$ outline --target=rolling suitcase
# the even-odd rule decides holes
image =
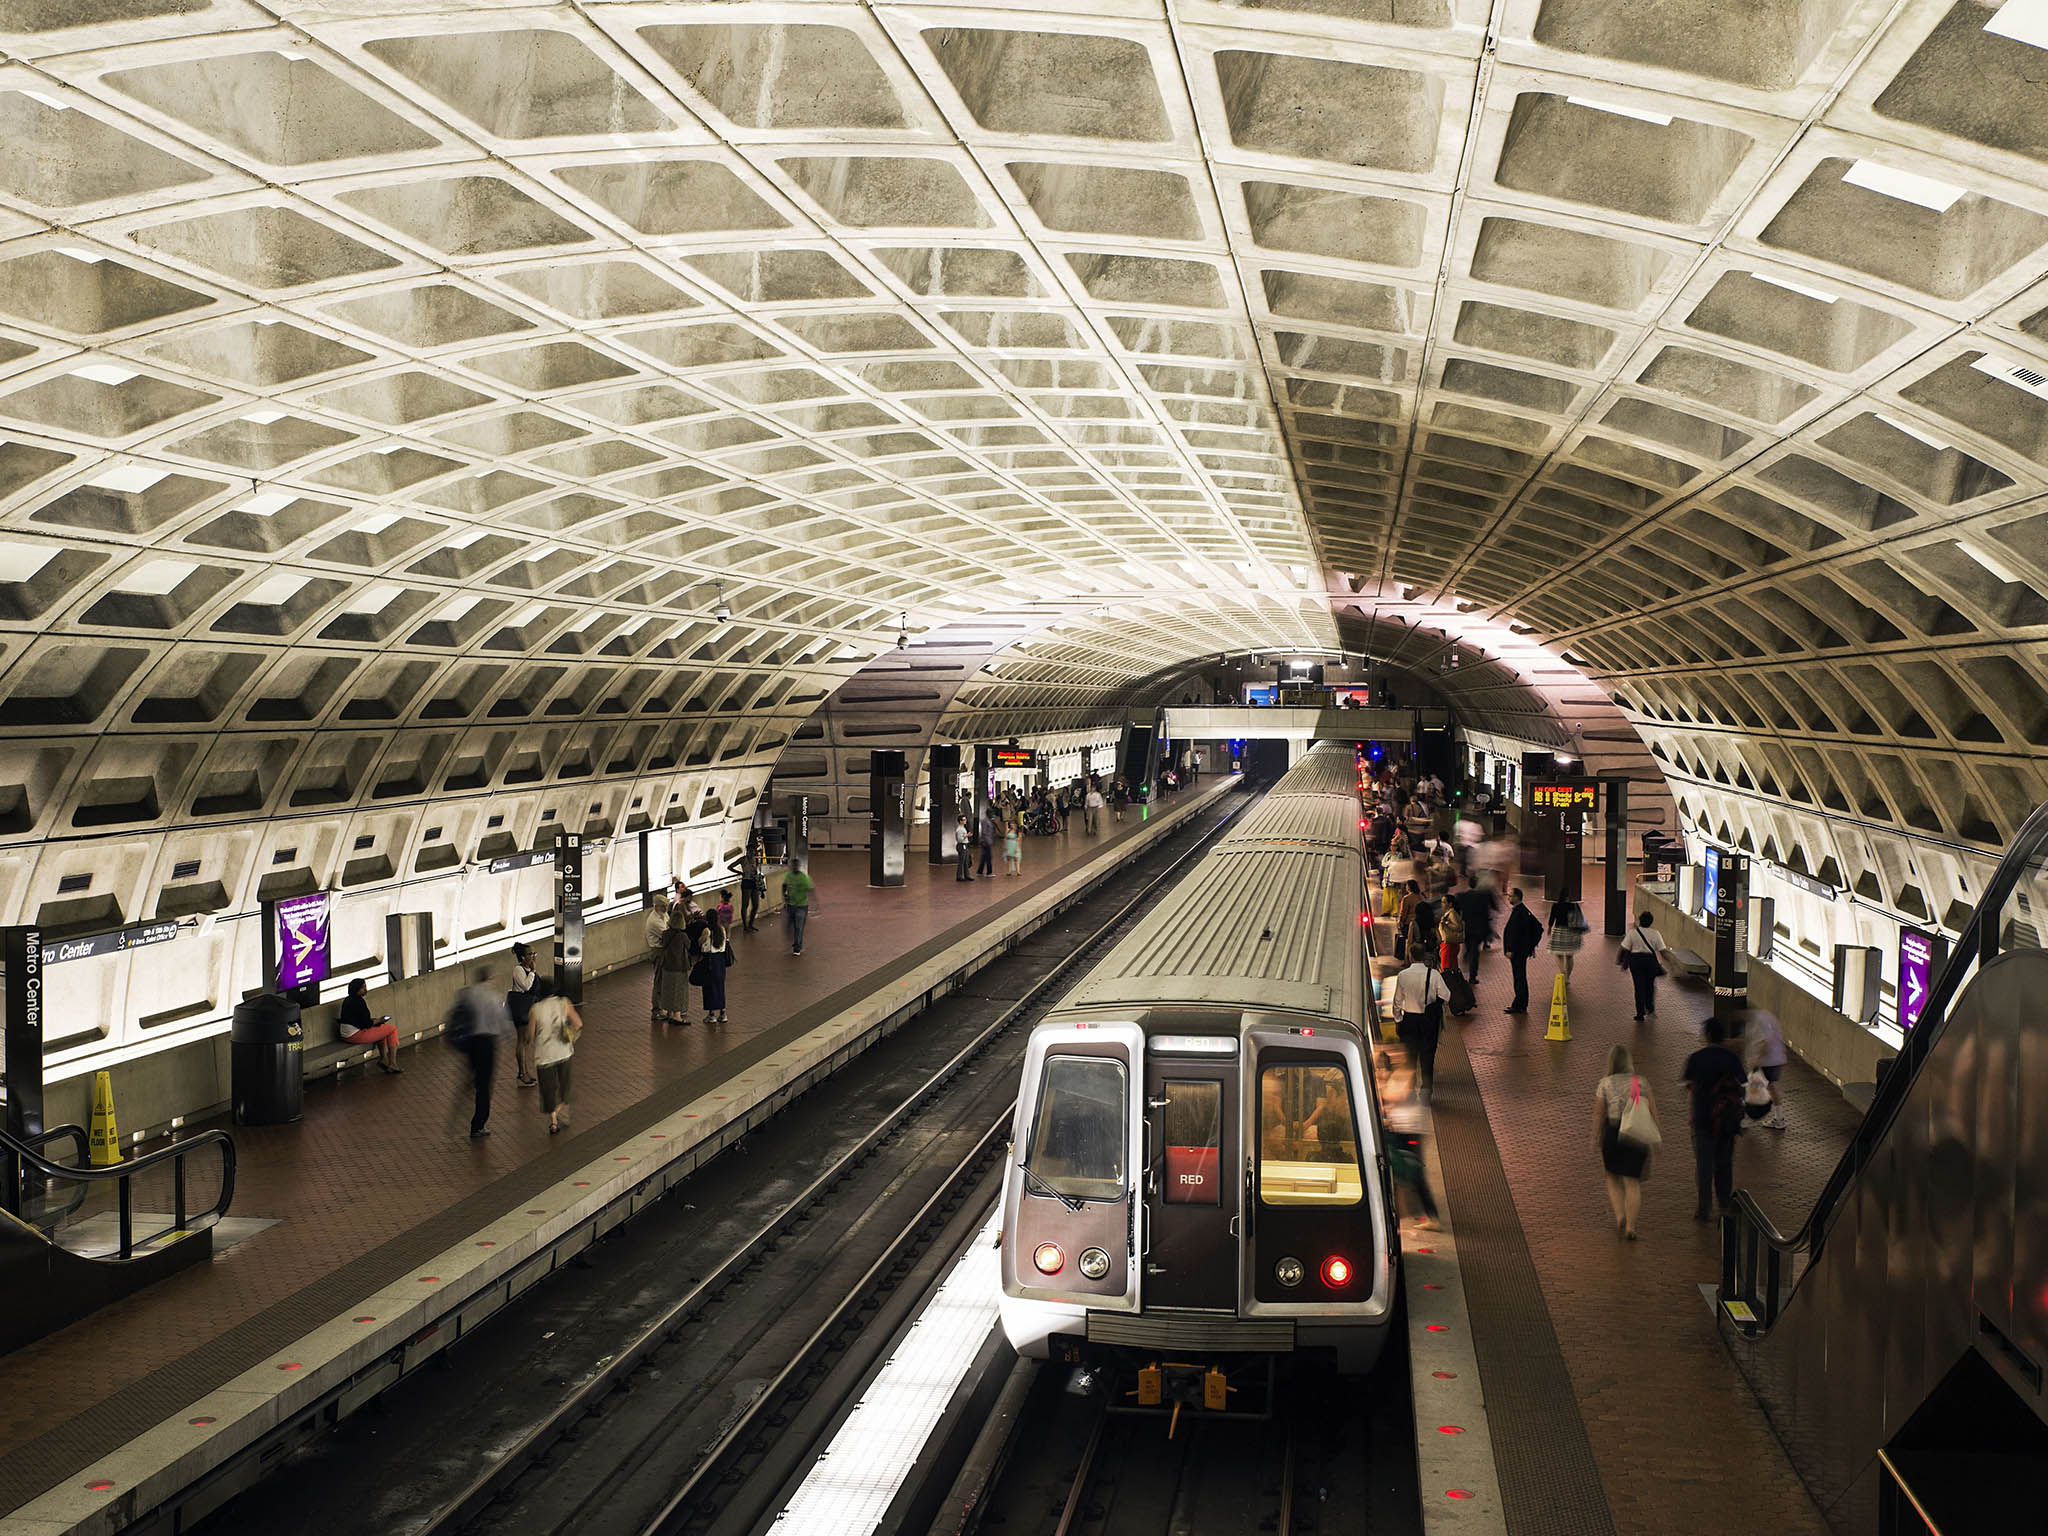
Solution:
[[[1471,1012],[1476,1008],[1476,997],[1471,984],[1460,970],[1449,967],[1440,973],[1450,994],[1448,1009],[1455,1016],[1462,1016]]]

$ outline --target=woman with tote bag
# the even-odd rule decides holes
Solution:
[[[1628,1047],[1617,1044],[1610,1052],[1606,1073],[1596,1086],[1596,1130],[1609,1200],[1619,1234],[1631,1242],[1637,1239],[1636,1225],[1641,1203],[1641,1186],[1650,1150],[1661,1142],[1650,1089],[1634,1071]]]

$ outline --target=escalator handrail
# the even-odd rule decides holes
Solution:
[[[1905,1037],[1900,1052],[1891,1060],[1875,1088],[1871,1105],[1800,1227],[1789,1235],[1781,1232],[1746,1189],[1736,1191],[1733,1202],[1739,1217],[1771,1247],[1784,1252],[1806,1249],[1811,1257],[1825,1239],[1837,1206],[1867,1159],[1883,1141],[1907,1097],[1919,1069],[1948,1023],[1949,1008],[1974,963],[1984,963],[1996,955],[2005,907],[2026,872],[2048,847],[2048,804],[2041,805],[2028,817],[2007,847],[1932,987],[1920,1021]]]
[[[224,1215],[231,1204],[236,1178],[236,1148],[232,1137],[222,1130],[204,1130],[157,1150],[108,1167],[70,1167],[48,1161],[34,1145],[20,1140],[0,1127],[0,1157],[17,1162],[47,1178],[60,1178],[89,1183],[127,1180],[154,1167],[181,1160],[212,1144],[221,1150],[222,1170],[219,1195],[214,1203],[187,1225]],[[64,1126],[34,1138],[39,1142],[77,1127]]]
[[[78,1166],[86,1166],[89,1156],[89,1143],[86,1130],[77,1124],[63,1124],[45,1129],[27,1139],[39,1153],[48,1147],[49,1142],[68,1136],[74,1144]],[[33,1223],[44,1230],[49,1230],[83,1204],[88,1194],[88,1186],[83,1183],[74,1183],[73,1191],[68,1201],[60,1207],[42,1210]]]

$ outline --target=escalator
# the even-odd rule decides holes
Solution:
[[[1787,1234],[1742,1190],[1723,1226],[1720,1316],[1732,1350],[1797,1469],[1836,1532],[1856,1536],[1974,1536],[2048,1527],[2048,1065],[2048,806],[2033,815],[2008,848],[1934,988],[1921,1021],[1878,1085],[1869,1111],[1810,1212]]]
[[[225,1131],[205,1131],[112,1167],[87,1167],[85,1131],[68,1124],[21,1141],[0,1129],[0,1321],[0,1354],[21,1347],[213,1254],[213,1229],[233,1201],[236,1148]],[[70,1143],[68,1159],[57,1144]]]

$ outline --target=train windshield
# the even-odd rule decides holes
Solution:
[[[1128,1074],[1123,1062],[1106,1056],[1048,1056],[1040,1088],[1039,1104],[1024,1170],[1039,1185],[1064,1200],[1114,1200],[1125,1193],[1125,1156],[1128,1127]]]
[[[1261,1072],[1259,1198],[1268,1206],[1357,1204],[1363,1194],[1354,1108],[1344,1070],[1336,1064],[1292,1063],[1269,1065]]]

